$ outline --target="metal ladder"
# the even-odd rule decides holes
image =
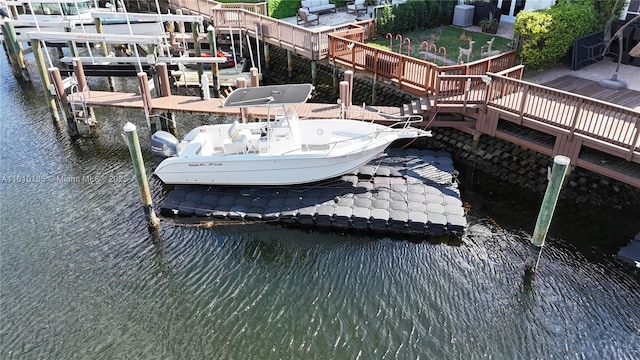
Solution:
[[[89,112],[87,105],[90,95],[88,87],[84,87],[83,91],[78,91],[78,84],[73,84],[71,88],[71,94],[76,94],[79,96],[73,96],[69,102],[71,112],[73,116],[75,123],[78,124],[91,125],[95,122],[92,116]]]

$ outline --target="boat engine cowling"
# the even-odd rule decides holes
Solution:
[[[151,140],[151,152],[154,158],[155,163],[158,164],[167,158],[177,155],[177,152],[179,141],[175,136],[168,132],[164,131],[157,131],[152,135]]]

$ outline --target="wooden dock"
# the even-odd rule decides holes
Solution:
[[[223,107],[224,98],[213,98],[204,100],[196,96],[169,95],[164,97],[152,98],[151,103],[151,110],[166,112],[197,114],[204,114],[224,116],[239,116],[240,112],[238,107]],[[94,107],[110,107],[136,109],[144,110],[144,104],[140,94],[91,90],[87,94],[77,93],[69,95],[70,101],[81,101],[84,97],[86,105]],[[357,106],[353,106],[345,115],[349,118],[383,122],[396,122],[401,115],[400,107],[378,106],[366,106],[366,112]],[[337,104],[313,103],[308,102],[296,106],[296,112],[301,119],[308,118],[331,119],[340,117],[341,106]],[[265,119],[268,115],[268,107],[254,107],[247,109],[250,116],[259,119]]]

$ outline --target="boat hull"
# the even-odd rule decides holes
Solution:
[[[312,157],[300,155],[274,155],[248,154],[203,157],[195,159],[169,158],[163,161],[154,172],[166,184],[236,185],[289,185],[316,182],[337,177],[355,170],[378,156],[390,144],[384,141],[379,144],[360,153],[323,157]]]

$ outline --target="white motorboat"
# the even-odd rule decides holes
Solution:
[[[313,88],[312,84],[295,84],[236,89],[224,102],[225,107],[245,107],[268,106],[269,119],[260,122],[207,125],[192,129],[181,142],[168,132],[160,131],[153,134],[151,149],[158,165],[154,172],[165,184],[246,185],[285,185],[307,183],[333,178],[351,172],[375,158],[396,140],[430,136],[430,132],[412,127],[411,123],[422,120],[408,117],[390,127],[367,121],[343,119],[299,119],[294,105],[306,102]]]
[[[102,16],[103,34],[163,35],[165,32],[163,23],[159,21],[156,14],[147,14],[115,12],[114,7],[99,8],[96,0],[26,0],[12,1],[2,1],[6,7],[2,16],[11,19],[18,41],[30,41],[28,33],[36,31],[51,31],[55,32],[66,31],[81,33],[97,33],[94,18]]]

